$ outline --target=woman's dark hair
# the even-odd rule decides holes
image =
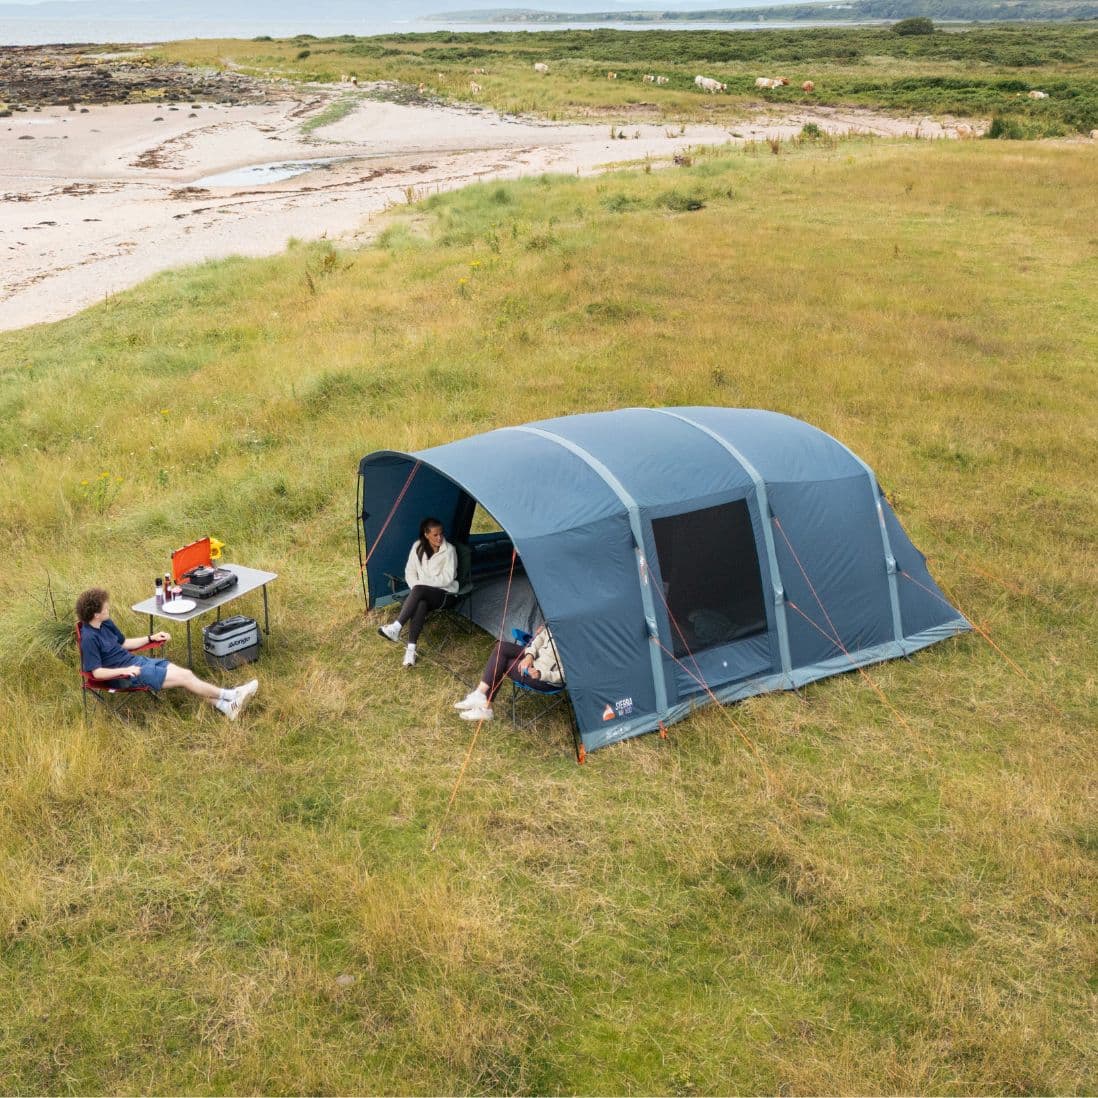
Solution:
[[[439,519],[430,516],[423,519],[419,528],[419,537],[416,549],[417,555],[420,561],[433,556],[435,551],[426,538],[428,530],[437,527],[441,529],[443,525]]]
[[[76,600],[76,613],[79,621],[83,624],[88,624],[101,610],[109,598],[109,593],[103,588],[91,588],[81,593]]]

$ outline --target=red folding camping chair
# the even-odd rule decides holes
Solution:
[[[82,651],[81,647],[82,623],[78,622],[75,628],[78,662],[82,683],[82,697],[85,721],[87,720],[88,710],[87,701],[89,694],[107,710],[120,719],[121,715],[119,707],[126,702],[128,696],[146,693],[150,694],[154,701],[158,701],[157,692],[150,687],[141,685],[135,686],[122,685],[129,680],[121,679],[100,681],[90,672],[84,672],[82,665]],[[131,651],[135,654],[142,653],[163,648],[165,641],[153,641]]]

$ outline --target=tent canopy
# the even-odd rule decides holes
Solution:
[[[360,461],[360,518],[368,552],[369,606],[391,601],[386,575],[400,575],[423,516],[438,516],[450,540],[471,544],[475,587],[486,592],[506,582],[513,546],[519,561],[517,586],[531,595],[516,598],[505,622],[500,615],[501,599],[487,598],[478,620],[491,632],[529,625],[538,611],[552,628],[584,747],[589,750],[672,723],[712,696],[728,701],[809,681],[917,650],[970,627],[939,591],[865,463],[832,437],[800,420],[761,410],[691,407],[582,414],[493,431],[415,453],[376,451]],[[469,534],[477,503],[497,521],[503,533]]]

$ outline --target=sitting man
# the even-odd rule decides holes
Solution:
[[[102,682],[118,681],[118,688],[123,689],[144,686],[156,690],[181,687],[209,702],[231,721],[235,721],[258,689],[258,680],[253,680],[237,688],[225,689],[199,679],[193,672],[164,659],[132,655],[133,650],[154,642],[170,640],[170,634],[162,631],[143,637],[127,639],[110,618],[110,597],[106,589],[92,588],[83,592],[76,601],[76,612],[81,625],[81,662],[83,670]]]
[[[499,642],[494,646],[479,685],[464,698],[454,704],[462,719],[473,721],[493,720],[492,701],[504,679],[509,677],[531,689],[541,692],[554,692],[563,685],[563,675],[554,643],[548,628],[542,623],[526,646],[504,641]]]

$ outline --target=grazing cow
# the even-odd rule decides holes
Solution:
[[[661,75],[657,75],[655,79],[656,84],[660,86],[667,85],[669,82],[669,78]]]
[[[703,90],[710,94],[715,94],[726,90],[727,85],[720,82],[712,78],[701,76],[695,77],[695,84]]]
[[[815,86],[813,81],[807,80],[802,83],[802,91],[808,94],[812,94],[815,90]]]
[[[958,124],[955,129],[957,139],[964,140],[975,139],[978,135],[976,129],[972,126],[967,124]]]
[[[645,83],[655,83],[656,77],[652,74],[644,74],[641,80]]]
[[[472,70],[472,75],[486,75],[486,70],[482,67],[477,67]]]
[[[475,81],[470,81],[470,90],[472,94],[477,95],[481,93],[483,89],[481,85]]]
[[[354,87],[358,87],[359,84],[357,76],[353,75],[350,78],[350,82]]]
[[[533,65],[533,69],[536,73],[543,74],[548,74],[549,68],[547,64],[540,62],[538,62]]]
[[[772,78],[760,77],[755,80],[755,88],[765,88],[769,89],[778,88],[789,84],[788,78]]]
[[[1049,97],[1047,92],[1036,90],[1032,90],[1028,92],[1028,98],[1035,100],[1047,99]]]
[[[617,72],[607,72],[607,80],[616,80],[618,76]]]

